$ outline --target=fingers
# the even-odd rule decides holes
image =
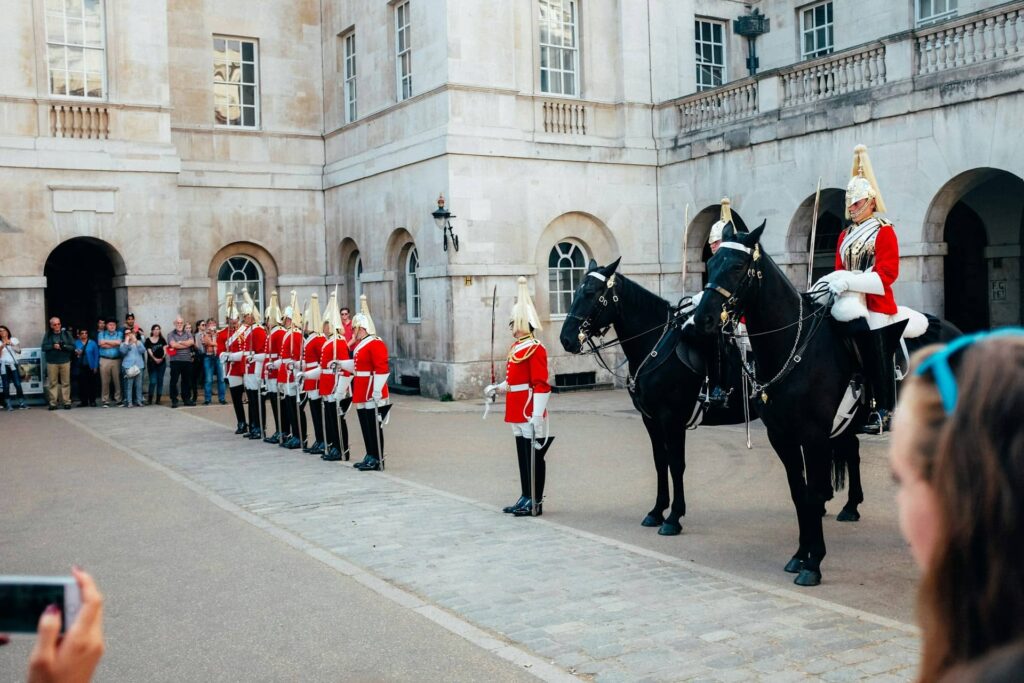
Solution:
[[[36,643],[30,656],[29,665],[30,679],[41,672],[47,672],[51,670],[56,660],[57,641],[59,636],[62,622],[60,610],[56,605],[49,605],[39,618]]]

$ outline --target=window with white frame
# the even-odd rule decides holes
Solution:
[[[356,120],[357,116],[356,50],[355,31],[351,31],[343,37],[344,53],[344,72],[343,91],[345,107],[345,122],[350,123]]]
[[[406,285],[405,289],[407,313],[407,319],[409,323],[421,322],[420,292],[418,278],[418,268],[419,262],[417,249],[413,246],[408,252],[406,260],[405,269]]]
[[[833,17],[833,2],[830,0],[800,9],[801,45],[801,54],[804,59],[814,58],[832,53],[834,48]]]
[[[363,266],[360,254],[357,250],[352,256],[351,260],[350,281],[352,284],[352,291],[354,299],[354,314],[360,312],[360,299],[363,292],[362,282]]]
[[[214,36],[213,41],[214,76],[214,108],[215,124],[223,126],[249,128],[257,128],[259,123],[258,88],[258,54],[256,41],[244,39]]]
[[[585,275],[587,258],[583,248],[574,242],[564,241],[553,247],[549,255],[548,270],[550,312],[552,318],[564,317],[570,309],[574,293]]]
[[[398,101],[402,101],[412,96],[411,43],[410,25],[411,21],[410,10],[410,0],[406,0],[395,6],[396,46],[396,68]]]
[[[916,22],[917,28],[942,22],[957,16],[958,10],[958,0],[917,0],[916,4],[917,16]]]
[[[707,20],[695,20],[696,75],[697,91],[708,90],[722,85],[725,80],[725,65],[724,24],[720,22]]]
[[[104,10],[102,0],[45,0],[45,25],[46,29],[49,91],[51,95],[102,99],[106,96],[106,80]]]
[[[579,68],[578,19],[576,0],[539,0],[540,90],[545,93],[575,96],[579,95]]]
[[[243,255],[229,257],[220,267],[217,276],[217,288],[218,300],[223,305],[227,293],[234,293],[237,306],[243,300],[242,293],[248,291],[258,310],[263,311],[264,278],[262,269],[254,259]]]

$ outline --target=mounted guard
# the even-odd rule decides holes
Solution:
[[[508,351],[505,380],[499,384],[488,385],[485,389],[485,397],[491,400],[498,392],[507,394],[505,405],[505,422],[510,424],[515,438],[521,485],[521,497],[513,504],[502,511],[517,516],[538,516],[542,514],[542,505],[546,474],[545,456],[553,441],[549,433],[546,410],[551,393],[546,348],[533,334],[542,327],[530,296],[525,277],[519,277],[517,297],[509,324],[514,340]]]

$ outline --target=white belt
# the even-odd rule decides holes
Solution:
[[[361,377],[368,377],[374,374],[376,374],[375,373],[368,371],[357,371],[354,376]]]
[[[508,393],[526,391],[530,390],[531,386],[528,384],[519,384],[515,385],[510,385],[507,390]]]

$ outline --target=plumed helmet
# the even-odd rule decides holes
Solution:
[[[353,329],[362,328],[370,335],[376,335],[375,325],[370,314],[366,294],[360,295],[360,312],[353,316],[352,321]]]
[[[333,334],[343,329],[337,298],[337,286],[331,295],[326,306],[325,322],[329,323]]]
[[[708,241],[709,244],[722,241],[725,227],[733,221],[731,210],[731,202],[729,198],[725,196],[720,203],[721,207],[720,212],[720,220],[713,224],[709,234]]]
[[[318,295],[313,293],[310,299],[306,321],[309,330],[314,334],[322,334],[322,330],[323,322],[319,302]]]
[[[875,212],[886,213],[885,205],[872,169],[866,146],[860,143],[855,148],[850,180],[846,190],[846,208],[845,217],[850,218],[850,206],[866,198],[875,198]]]
[[[512,319],[513,331],[525,332],[542,329],[537,312],[533,304],[527,285],[527,278],[520,276],[517,281],[517,296],[512,312]]]
[[[269,326],[270,325],[280,325],[282,321],[282,312],[280,308],[277,290],[271,291],[270,302],[266,310],[265,318]]]
[[[225,319],[228,321],[237,321],[240,317],[240,313],[235,304],[235,294],[229,291],[226,295],[224,304],[225,314]]]

